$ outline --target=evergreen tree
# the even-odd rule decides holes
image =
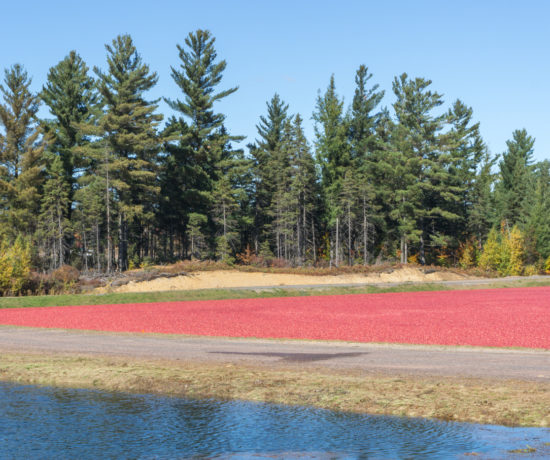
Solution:
[[[356,87],[351,107],[349,126],[350,150],[352,159],[358,159],[360,164],[367,160],[377,148],[376,127],[381,114],[374,112],[380,103],[384,96],[384,91],[378,91],[379,85],[374,85],[370,88],[367,88],[368,81],[373,77],[365,65],[361,65],[356,73],[355,79]]]
[[[471,189],[471,209],[468,215],[467,228],[469,233],[475,236],[479,244],[485,240],[492,226],[496,224],[495,207],[493,192],[493,186],[495,179],[495,173],[493,173],[493,169],[499,157],[492,157],[484,144],[477,147],[483,150],[483,156],[477,171],[476,176]],[[482,142],[478,140],[475,142]]]
[[[344,237],[347,256],[347,265],[353,265],[354,244],[356,217],[357,219],[356,209],[359,193],[357,174],[355,172],[352,168],[348,168],[346,171],[343,179],[341,185],[339,201],[339,207],[341,211],[342,218],[341,223],[341,233],[345,228],[346,234]]]
[[[69,200],[70,186],[66,181],[65,172],[61,157],[55,156],[49,161],[48,176],[44,186],[44,193],[41,204],[40,223],[40,232],[41,240],[46,242],[46,246],[49,250],[50,268],[55,269],[60,267],[65,264],[66,242],[66,238],[71,229],[71,224],[67,216]]]
[[[75,51],[71,51],[68,55],[54,67],[50,68],[48,75],[48,80],[40,95],[55,119],[43,121],[43,127],[53,137],[48,149],[61,157],[64,170],[65,181],[70,185],[68,211],[70,216],[72,205],[72,198],[76,184],[76,173],[81,171],[84,166],[80,155],[75,151],[75,147],[84,145],[88,140],[79,129],[79,124],[89,122],[94,115],[98,101],[98,97],[94,79],[88,75],[88,67],[82,59]]]
[[[80,186],[74,195],[76,205],[72,220],[74,230],[80,234],[82,265],[87,272],[91,268],[89,263],[99,272],[105,269],[108,273],[111,269],[110,264],[111,245],[109,240],[107,244],[107,254],[104,255],[105,243],[105,237],[110,237],[110,228],[107,232],[107,207],[112,207],[112,197],[105,176],[105,163],[97,166],[93,173],[81,177]],[[89,256],[93,259],[88,263]]]
[[[531,251],[528,255],[530,263],[534,263],[539,257],[543,260],[547,259],[550,255],[550,161],[546,160],[535,165],[534,182],[533,192],[527,202],[527,215],[524,225],[526,238],[530,244],[527,246]]]
[[[228,150],[231,141],[241,141],[243,137],[229,135],[223,125],[225,115],[214,112],[214,103],[237,91],[237,87],[214,93],[220,82],[227,64],[225,60],[216,62],[217,56],[214,46],[215,40],[209,31],[199,29],[194,33],[190,33],[185,40],[185,47],[177,46],[181,63],[179,69],[172,67],[172,78],[184,94],[184,100],[166,100],[170,107],[182,116],[178,118],[173,117],[168,121],[167,131],[170,141],[166,147],[169,160],[166,163],[182,174],[187,183],[180,185],[180,197],[185,202],[176,204],[176,208],[184,210],[185,214],[177,217],[184,221],[183,228],[186,228],[189,213],[197,213],[211,218],[213,211],[212,191],[223,186],[217,184],[232,166],[241,170],[244,160],[241,151]],[[215,248],[215,223],[210,219],[207,239]],[[177,191],[171,195],[173,201],[177,201]]]
[[[355,79],[356,87],[349,117],[349,138],[353,172],[348,175],[348,179],[353,178],[354,183],[348,182],[343,191],[351,198],[355,195],[355,203],[350,203],[348,210],[348,227],[352,223],[350,218],[353,207],[360,226],[356,233],[361,235],[361,244],[355,246],[362,246],[364,264],[367,264],[369,255],[368,246],[373,237],[376,212],[379,208],[375,203],[377,189],[383,185],[377,180],[376,171],[380,157],[381,143],[377,132],[377,128],[382,116],[382,112],[374,112],[384,96],[384,91],[378,91],[378,85],[367,88],[368,81],[373,77],[366,66],[361,65],[357,71]],[[352,243],[351,236],[354,230],[349,228],[348,229],[348,263],[352,263],[351,255]]]
[[[260,116],[260,122],[256,127],[260,138],[255,145],[249,146],[254,169],[254,246],[257,253],[260,245],[267,238],[271,228],[271,210],[272,200],[277,186],[276,175],[280,171],[281,153],[281,146],[283,139],[284,126],[288,118],[288,105],[283,102],[277,93],[267,104],[267,116]]]
[[[207,218],[204,214],[192,213],[189,216],[188,230],[190,242],[190,254],[191,258],[202,258],[204,252],[206,247],[204,236],[204,227],[207,222]]]
[[[500,177],[496,189],[497,208],[499,213],[499,219],[506,222],[509,228],[525,219],[527,211],[527,200],[529,196],[529,191],[531,187],[531,180],[533,147],[535,141],[532,137],[528,135],[526,129],[513,131],[512,139],[507,141],[507,151],[503,153],[501,162],[499,163],[500,169]]]
[[[290,168],[293,173],[290,186],[291,194],[294,198],[293,202],[296,206],[295,219],[295,243],[296,251],[295,258],[297,263],[301,264],[308,260],[312,262],[316,262],[316,251],[317,247],[316,238],[317,216],[319,212],[319,191],[317,173],[314,160],[302,126],[302,119],[298,113],[292,121],[291,130],[290,157]]]
[[[446,247],[449,243],[449,236],[445,231],[450,225],[443,226],[442,222],[454,223],[459,217],[456,210],[456,203],[460,201],[463,190],[461,185],[454,180],[451,167],[456,161],[451,151],[445,145],[441,132],[445,117],[433,115],[433,110],[443,103],[441,95],[428,89],[432,82],[421,78],[411,80],[404,74],[394,80],[393,89],[397,99],[393,106],[395,110],[398,123],[395,136],[396,148],[404,157],[409,179],[400,194],[403,201],[404,214],[401,218],[401,229],[402,251],[408,253],[408,242],[418,242],[418,259],[422,264],[426,263],[426,251],[428,247]]]
[[[316,146],[316,156],[321,168],[321,181],[327,214],[326,216],[328,227],[333,231],[331,257],[335,264],[339,265],[341,244],[340,223],[342,215],[342,210],[338,204],[343,181],[346,171],[352,164],[347,137],[347,121],[344,116],[343,105],[336,92],[334,76],[331,76],[329,85],[324,95],[317,98],[316,110],[312,116],[315,122]]]
[[[37,96],[32,94],[30,90],[31,79],[21,65],[17,64],[5,70],[4,83],[0,88],[4,102],[0,106],[0,123],[4,132],[0,134],[0,220],[3,233],[12,241],[19,235],[32,236],[36,229],[37,217],[40,207],[40,199],[43,180],[43,160],[44,142],[40,140],[40,131],[36,123],[36,115],[39,105],[39,100]]]
[[[468,223],[476,195],[476,181],[478,172],[486,153],[486,148],[479,131],[479,123],[472,123],[473,110],[458,99],[447,113],[447,121],[450,125],[451,129],[444,138],[446,149],[450,154],[450,160],[448,169],[449,175],[448,187],[455,191],[459,196],[459,200],[449,203],[448,208],[460,218],[446,222],[449,227],[442,230],[447,234],[451,234],[455,247],[459,246],[456,240],[465,239],[468,232]]]
[[[144,93],[152,88],[158,80],[157,73],[151,73],[148,66],[143,63],[129,35],[122,35],[113,40],[112,45],[106,45],[108,69],[107,73],[94,69],[99,78],[99,91],[105,107],[105,113],[100,122],[101,128],[105,131],[108,144],[113,156],[111,182],[117,204],[118,220],[118,270],[127,270],[129,256],[128,252],[129,244],[133,245],[135,255],[139,257],[147,256],[149,247],[143,239],[144,233],[150,231],[154,216],[154,209],[159,191],[157,182],[156,161],[160,146],[156,129],[158,124],[162,119],[162,115],[156,114],[156,101],[151,102],[144,100]]]
[[[273,194],[272,203],[269,210],[273,223],[272,227],[273,239],[275,243],[275,254],[278,259],[290,260],[293,257],[291,253],[294,247],[294,230],[293,225],[297,219],[297,197],[292,194],[291,187],[294,175],[294,171],[291,164],[293,153],[294,134],[291,121],[287,119],[283,128],[283,134],[280,147],[277,152],[277,157],[276,162],[277,168],[274,172],[274,176],[275,186]]]

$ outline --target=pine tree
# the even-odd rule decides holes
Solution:
[[[287,119],[283,128],[283,134],[280,147],[276,152],[277,156],[276,163],[277,168],[274,172],[274,180],[275,184],[272,201],[269,211],[272,221],[272,233],[275,244],[275,254],[278,259],[284,259],[288,261],[292,258],[291,252],[295,244],[293,226],[297,219],[297,197],[292,194],[291,187],[294,175],[294,171],[291,164],[294,148],[294,135],[291,121]]]
[[[319,95],[317,99],[316,110],[312,116],[315,122],[316,146],[316,157],[321,169],[321,182],[326,210],[326,217],[328,226],[333,232],[333,247],[331,261],[338,265],[340,261],[340,221],[342,217],[342,209],[338,206],[339,197],[341,193],[342,183],[346,171],[351,165],[351,159],[347,137],[347,121],[344,116],[343,109],[343,103],[337,95],[334,77],[332,75],[328,88],[323,96]]]
[[[527,202],[527,212],[526,219],[523,225],[526,237],[531,243],[531,254],[528,254],[530,263],[535,263],[537,258],[544,260],[550,256],[550,161],[545,160],[535,165],[533,181],[533,192]]]
[[[39,106],[39,98],[30,92],[31,79],[21,65],[17,64],[5,70],[4,84],[0,88],[4,103],[0,105],[0,125],[4,128],[4,133],[0,135],[0,220],[4,234],[12,241],[19,235],[32,236],[36,230],[37,222],[36,218],[40,208],[40,198],[43,180],[43,161],[44,143],[40,138],[40,131],[36,123],[36,116]]]
[[[376,127],[381,114],[374,112],[380,103],[384,96],[384,91],[378,91],[379,85],[374,85],[370,88],[366,87],[372,76],[365,65],[361,65],[356,73],[355,79],[356,87],[351,107],[349,126],[350,150],[352,159],[358,159],[360,164],[364,162],[377,148]]]
[[[166,164],[185,175],[186,183],[180,185],[179,193],[176,188],[171,195],[173,202],[177,201],[177,195],[180,194],[183,203],[174,203],[178,209],[184,210],[184,215],[177,218],[184,221],[183,228],[186,229],[189,213],[196,213],[211,217],[213,212],[212,190],[222,187],[216,185],[228,171],[228,167],[242,170],[244,160],[240,151],[234,151],[227,148],[231,141],[241,141],[242,137],[229,135],[223,125],[225,115],[214,112],[214,103],[237,91],[237,87],[214,93],[220,82],[227,64],[225,60],[216,62],[217,56],[214,46],[215,40],[209,31],[199,29],[185,38],[185,47],[177,46],[181,63],[179,69],[172,67],[172,78],[184,94],[184,100],[166,100],[170,107],[182,116],[170,118],[166,131],[170,141],[166,146],[167,154]],[[215,222],[209,220],[207,240],[215,248]]]
[[[493,169],[499,157],[492,157],[480,138],[476,138],[476,142],[479,146],[475,148],[483,150],[483,155],[471,188],[470,196],[471,202],[471,207],[467,217],[467,221],[466,226],[468,233],[475,236],[478,242],[485,240],[492,226],[496,224],[498,219],[495,213],[495,206],[493,192],[493,185],[495,181],[495,175]]]
[[[98,97],[94,79],[88,75],[88,67],[82,59],[75,51],[71,51],[68,55],[54,67],[50,68],[48,75],[48,80],[40,95],[55,119],[42,121],[45,131],[51,135],[52,141],[49,146],[49,151],[53,152],[61,158],[64,170],[65,181],[70,185],[69,192],[69,217],[72,209],[72,198],[76,185],[76,173],[81,171],[84,165],[80,156],[75,152],[75,147],[86,144],[88,140],[77,127],[81,124],[89,122],[97,109]]]
[[[479,123],[472,123],[473,110],[458,99],[447,113],[447,121],[451,128],[444,137],[445,148],[450,154],[448,170],[448,186],[460,199],[448,204],[448,208],[460,218],[444,222],[448,225],[441,230],[445,233],[451,235],[454,245],[458,246],[458,240],[464,239],[469,231],[468,224],[479,189],[476,186],[476,180],[487,150],[479,131]],[[485,238],[485,233],[481,236],[477,234],[477,238]]]
[[[291,224],[295,225],[295,243],[296,249],[295,260],[300,264],[307,260],[316,262],[316,238],[317,216],[319,209],[319,188],[316,168],[302,125],[302,119],[298,113],[292,121],[291,130],[290,157],[290,167],[293,172],[290,187],[290,191],[295,207],[295,221]]]
[[[99,78],[99,89],[105,108],[105,113],[100,122],[101,129],[105,130],[108,146],[113,155],[111,185],[117,200],[118,224],[118,270],[127,270],[129,256],[128,252],[129,244],[135,247],[135,257],[148,256],[148,246],[144,244],[143,235],[153,223],[154,209],[160,189],[157,183],[156,161],[160,146],[156,129],[163,116],[155,113],[156,101],[151,102],[144,100],[144,93],[152,88],[158,81],[157,73],[151,73],[148,66],[143,63],[129,35],[122,35],[113,40],[112,45],[106,45],[108,69],[107,73],[94,69]]]
[[[87,258],[92,257],[91,264],[98,273],[104,269],[109,273],[111,256],[110,242],[107,242],[107,254],[104,256],[105,239],[110,233],[107,229],[107,217],[106,213],[107,207],[112,205],[111,193],[108,189],[104,174],[105,165],[94,170],[98,174],[91,174],[81,177],[80,186],[73,195],[76,205],[72,218],[74,230],[80,235],[82,265],[87,272],[91,268]]]
[[[68,216],[70,185],[66,180],[65,173],[61,157],[55,155],[49,162],[49,164],[41,206],[40,220],[40,225],[39,229],[41,238],[49,249],[50,268],[55,269],[60,267],[65,264],[66,243],[66,238],[72,228]]]
[[[517,223],[522,222],[525,218],[527,211],[527,199],[529,195],[532,166],[531,164],[532,160],[534,141],[532,137],[528,135],[526,129],[514,131],[512,139],[507,141],[507,151],[502,155],[502,159],[500,163],[500,179],[496,187],[497,208],[499,212],[499,220],[504,220],[510,228]]]
[[[354,184],[350,184],[345,188],[349,189],[351,185],[357,192],[356,201],[353,205],[356,209],[356,214],[360,223],[361,243],[363,254],[363,263],[367,264],[369,256],[368,247],[374,236],[374,223],[379,206],[375,204],[376,194],[376,189],[382,185],[377,180],[377,175],[376,171],[380,157],[381,143],[377,131],[378,125],[382,116],[382,112],[374,112],[383,98],[385,91],[378,91],[378,84],[367,89],[367,85],[372,76],[365,65],[361,65],[357,71],[355,79],[356,87],[349,117],[349,135],[350,149],[353,166],[353,173],[349,176],[354,178]],[[348,263],[351,263],[351,249],[352,243],[349,237],[352,232],[348,228]],[[351,207],[348,211],[348,218],[351,212]],[[352,220],[348,219],[348,226]]]
[[[346,171],[343,179],[341,185],[339,201],[339,207],[342,213],[341,228],[346,231],[345,242],[347,257],[347,265],[353,265],[353,259],[354,247],[353,243],[355,235],[356,208],[358,201],[359,192],[358,187],[358,181],[357,176],[352,168],[348,168]]]
[[[443,103],[441,95],[428,89],[432,81],[417,78],[412,80],[405,73],[394,80],[393,89],[397,99],[393,106],[395,110],[398,123],[395,136],[396,150],[403,155],[409,179],[400,195],[403,201],[402,208],[406,215],[402,216],[401,233],[402,247],[407,253],[408,242],[418,242],[418,259],[422,264],[426,263],[426,248],[445,247],[450,243],[449,236],[444,230],[461,217],[456,212],[456,204],[460,201],[463,190],[461,185],[454,180],[451,166],[457,161],[452,152],[444,144],[444,138],[441,133],[445,117],[433,115],[433,110]],[[442,222],[450,223],[443,227]]]
[[[254,246],[257,253],[261,243],[267,239],[271,229],[271,213],[272,200],[277,186],[276,175],[280,169],[281,149],[283,138],[284,125],[288,119],[288,105],[283,102],[278,94],[275,94],[267,104],[267,116],[260,116],[260,122],[256,127],[260,138],[255,145],[249,146],[251,156],[253,160],[254,176],[254,225],[255,229],[254,236]]]
[[[207,218],[204,214],[192,213],[189,216],[188,231],[190,242],[190,254],[191,258],[195,258],[200,259],[203,255],[206,248],[205,240],[204,235],[204,228],[207,223]]]

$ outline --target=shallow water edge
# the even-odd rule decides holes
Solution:
[[[356,413],[434,418],[450,421],[460,421],[500,425],[545,427],[550,425],[550,384],[540,382],[485,380],[479,379],[383,375],[335,371],[327,368],[303,369],[298,366],[276,366],[268,367],[238,366],[230,364],[152,360],[111,356],[21,353],[8,352],[0,354],[0,380],[19,383],[137,393],[147,393],[195,399],[200,398],[213,398],[223,400],[238,400],[307,406]]]
[[[515,428],[401,417],[364,415],[286,405],[232,401],[194,400],[91,390],[64,389],[0,383],[0,422],[2,453],[6,458],[33,458],[38,452],[42,458],[173,458],[178,457],[263,458],[460,458],[466,455],[506,458],[529,447],[537,455],[550,454],[550,429]]]

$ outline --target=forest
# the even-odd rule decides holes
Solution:
[[[346,107],[333,77],[327,76],[328,87],[320,90],[311,114],[296,114],[277,92],[267,101],[265,113],[256,120],[257,139],[243,147],[244,138],[226,129],[226,114],[216,112],[216,102],[229,97],[239,88],[226,88],[221,81],[227,62],[217,56],[214,37],[208,30],[196,30],[175,49],[171,76],[179,92],[164,99],[174,114],[166,118],[159,111],[159,100],[148,100],[147,93],[157,83],[158,74],[145,63],[129,35],[120,35],[106,46],[106,67],[90,69],[75,50],[51,68],[40,92],[30,91],[32,78],[19,63],[4,70],[0,106],[0,291],[17,292],[16,274],[29,269],[45,273],[70,265],[81,271],[107,273],[156,264],[192,259],[282,267],[362,265],[387,262],[476,267],[505,274],[529,274],[550,270],[550,161],[533,162],[534,140],[524,128],[512,132],[505,151],[492,155],[482,138],[471,107],[460,100],[446,102],[427,79],[398,75],[392,82],[394,104],[383,106],[384,95],[366,65],[359,65],[355,75],[355,91]],[[303,117],[313,117],[316,137],[309,142],[304,133]],[[48,118],[38,118],[39,107],[48,108]]]

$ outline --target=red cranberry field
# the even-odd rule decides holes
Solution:
[[[394,293],[329,296],[273,298],[84,306],[0,309],[0,324],[38,327],[127,332],[142,332],[234,337],[278,338],[426,344],[541,348],[550,349],[550,287]]]

